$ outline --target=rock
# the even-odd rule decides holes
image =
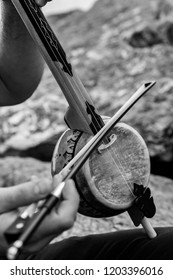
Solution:
[[[22,104],[13,107],[1,108],[0,111],[0,115],[3,116],[0,127],[1,135],[2,135],[0,149],[0,155],[3,157],[7,155],[19,156],[28,157],[32,157],[37,158],[44,161],[49,161],[51,160],[54,147],[63,131],[67,128],[63,120],[67,102],[61,98],[59,99],[57,94],[53,94],[49,96],[45,95],[44,94],[49,85],[49,79],[47,79],[47,82],[41,96],[39,96],[39,91],[36,99],[35,96],[26,102]],[[47,75],[47,72],[44,74]]]
[[[44,178],[49,178],[51,179],[50,167],[50,163],[44,163],[38,160],[36,160],[32,158],[27,158],[23,159],[19,157],[15,156],[17,157],[6,157],[2,159],[0,159],[0,187],[5,187],[12,186],[28,181],[33,175]]]
[[[63,128],[59,127],[56,131],[48,130],[44,131],[46,132],[39,133],[35,133],[31,135],[27,135],[17,134],[13,136],[3,144],[2,144],[0,148],[0,152],[2,157],[10,155],[24,157],[32,157],[38,159],[42,161],[51,161],[54,149],[57,142],[60,136],[64,130],[64,126],[61,127]],[[58,132],[59,129],[59,134]]]
[[[160,36],[161,38],[164,43],[172,45],[173,43],[173,23],[172,19],[168,18],[169,19],[160,22],[157,27],[157,33],[161,35]]]
[[[173,45],[173,23],[171,22],[167,28],[167,37],[170,44]]]
[[[148,26],[144,28],[145,29],[139,31],[135,31],[129,40],[129,44],[133,47],[138,48],[142,48],[149,47],[153,46],[157,44],[163,43],[163,42],[157,31],[153,30],[149,27]]]

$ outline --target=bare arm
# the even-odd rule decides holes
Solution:
[[[10,0],[0,0],[1,9],[0,30],[0,106],[12,105],[20,103],[30,97],[38,85],[42,75],[44,65],[43,60],[37,48],[34,43],[20,18],[12,4]],[[42,6],[48,1],[45,0],[35,0]]]

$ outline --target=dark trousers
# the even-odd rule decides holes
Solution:
[[[166,228],[156,228],[157,237],[153,239],[149,239],[143,229],[138,229],[118,231],[104,234],[99,234],[89,235],[82,237],[72,237],[56,243],[51,244],[43,249],[43,250],[34,255],[27,257],[27,259],[44,260],[53,260],[57,259],[62,260],[99,260],[103,259],[108,260],[112,259],[113,260],[155,260],[161,259],[162,260],[173,260],[173,227],[168,227]]]

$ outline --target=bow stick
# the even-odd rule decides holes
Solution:
[[[137,91],[118,111],[105,125],[79,152],[64,168],[57,176],[59,175],[61,182],[51,193],[46,200],[37,213],[33,215],[29,221],[25,225],[24,223],[23,231],[20,235],[18,239],[9,247],[7,254],[8,259],[15,259],[19,253],[26,244],[34,232],[38,227],[42,221],[45,217],[57,203],[60,200],[61,194],[65,184],[65,181],[71,178],[73,178],[78,171],[93,151],[99,144],[105,136],[111,129],[138,100],[142,96],[156,83],[154,82],[150,82],[140,87]],[[146,218],[144,217],[141,222],[149,237],[152,238],[156,236],[156,234],[154,230]],[[18,222],[21,223],[21,221]]]

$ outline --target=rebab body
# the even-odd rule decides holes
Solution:
[[[134,183],[139,184],[148,185],[150,173],[150,161],[147,147],[144,141],[137,131],[125,123],[118,123],[111,131],[110,136],[113,139],[107,144],[101,144],[92,154],[83,166],[78,172],[75,178],[76,183],[80,197],[80,203],[79,212],[85,215],[96,217],[103,217],[116,215],[128,209],[133,204],[135,196],[133,195]],[[61,137],[55,148],[52,163],[52,174],[54,175],[60,172],[65,165],[70,161],[87,142],[92,136],[86,133],[82,133],[79,131],[67,130]]]

